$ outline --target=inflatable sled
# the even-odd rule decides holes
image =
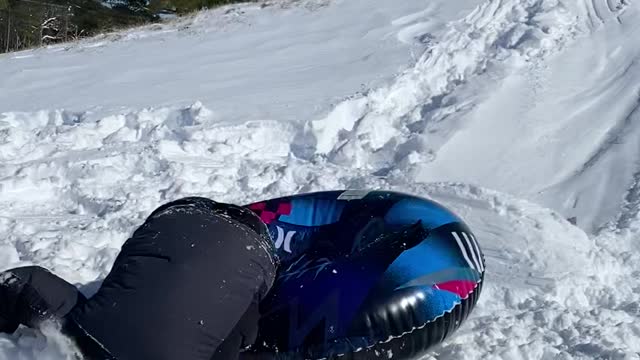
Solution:
[[[484,258],[474,235],[461,219],[439,204],[422,198],[394,192],[353,190],[314,193],[275,199],[248,205],[267,224],[281,261],[280,270],[275,285],[261,306],[264,313],[256,343],[245,355],[252,359],[367,359],[384,358],[405,359],[422,355],[433,345],[439,343],[459,327],[475,306],[481,291],[484,274]]]

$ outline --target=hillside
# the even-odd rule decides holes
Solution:
[[[487,257],[486,287],[476,310],[457,333],[425,359],[562,359],[637,359],[640,355],[640,244],[639,147],[640,55],[640,2],[627,0],[409,0],[302,0],[226,6],[172,21],[64,44],[0,55],[0,268],[31,264],[45,265],[90,295],[108,272],[126,236],[161,202],[193,194],[240,204],[293,193],[343,188],[373,188],[403,191],[435,199],[456,211],[470,224]],[[42,335],[25,330],[14,336],[0,335],[0,359],[69,359],[69,351],[55,332]],[[576,216],[576,226],[565,220]]]
[[[70,41],[92,36],[103,33],[159,21],[163,12],[167,11],[171,14],[187,14],[201,9],[210,8],[240,1],[228,0],[152,0],[148,1],[134,0],[111,0],[107,1],[89,0],[0,0],[0,53]]]

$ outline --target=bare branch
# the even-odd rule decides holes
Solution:
[[[44,20],[41,26],[43,27],[47,27],[50,23],[58,19],[57,17],[52,17],[48,19]]]

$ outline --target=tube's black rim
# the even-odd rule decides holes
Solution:
[[[369,347],[358,349],[353,352],[325,355],[309,349],[279,353],[272,353],[262,352],[247,354],[247,359],[307,360],[354,360],[387,359],[392,354],[394,359],[408,359],[424,355],[434,346],[442,342],[458,329],[476,306],[483,287],[484,273],[478,283],[476,289],[450,311],[430,322],[409,332],[397,337],[390,336],[390,340],[379,342]]]

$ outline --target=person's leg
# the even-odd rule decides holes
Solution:
[[[223,343],[219,346],[211,360],[238,360],[240,349],[244,349],[254,344],[257,337],[258,329],[258,323],[260,318],[259,303],[257,299],[251,303],[249,307],[228,336],[224,339]]]
[[[110,273],[95,296],[72,314],[75,321],[120,360],[209,360],[233,331],[241,321],[249,321],[248,311],[253,301],[259,301],[264,297],[274,281],[276,269],[273,247],[264,224],[248,210],[233,205],[221,204],[203,198],[193,198],[177,201],[154,212],[124,245]],[[233,352],[231,339],[222,350]]]
[[[58,321],[68,314],[76,304],[85,300],[84,296],[71,284],[47,270],[38,266],[26,266],[13,269],[0,273],[0,332],[13,333],[20,324],[35,328],[47,320]]]

